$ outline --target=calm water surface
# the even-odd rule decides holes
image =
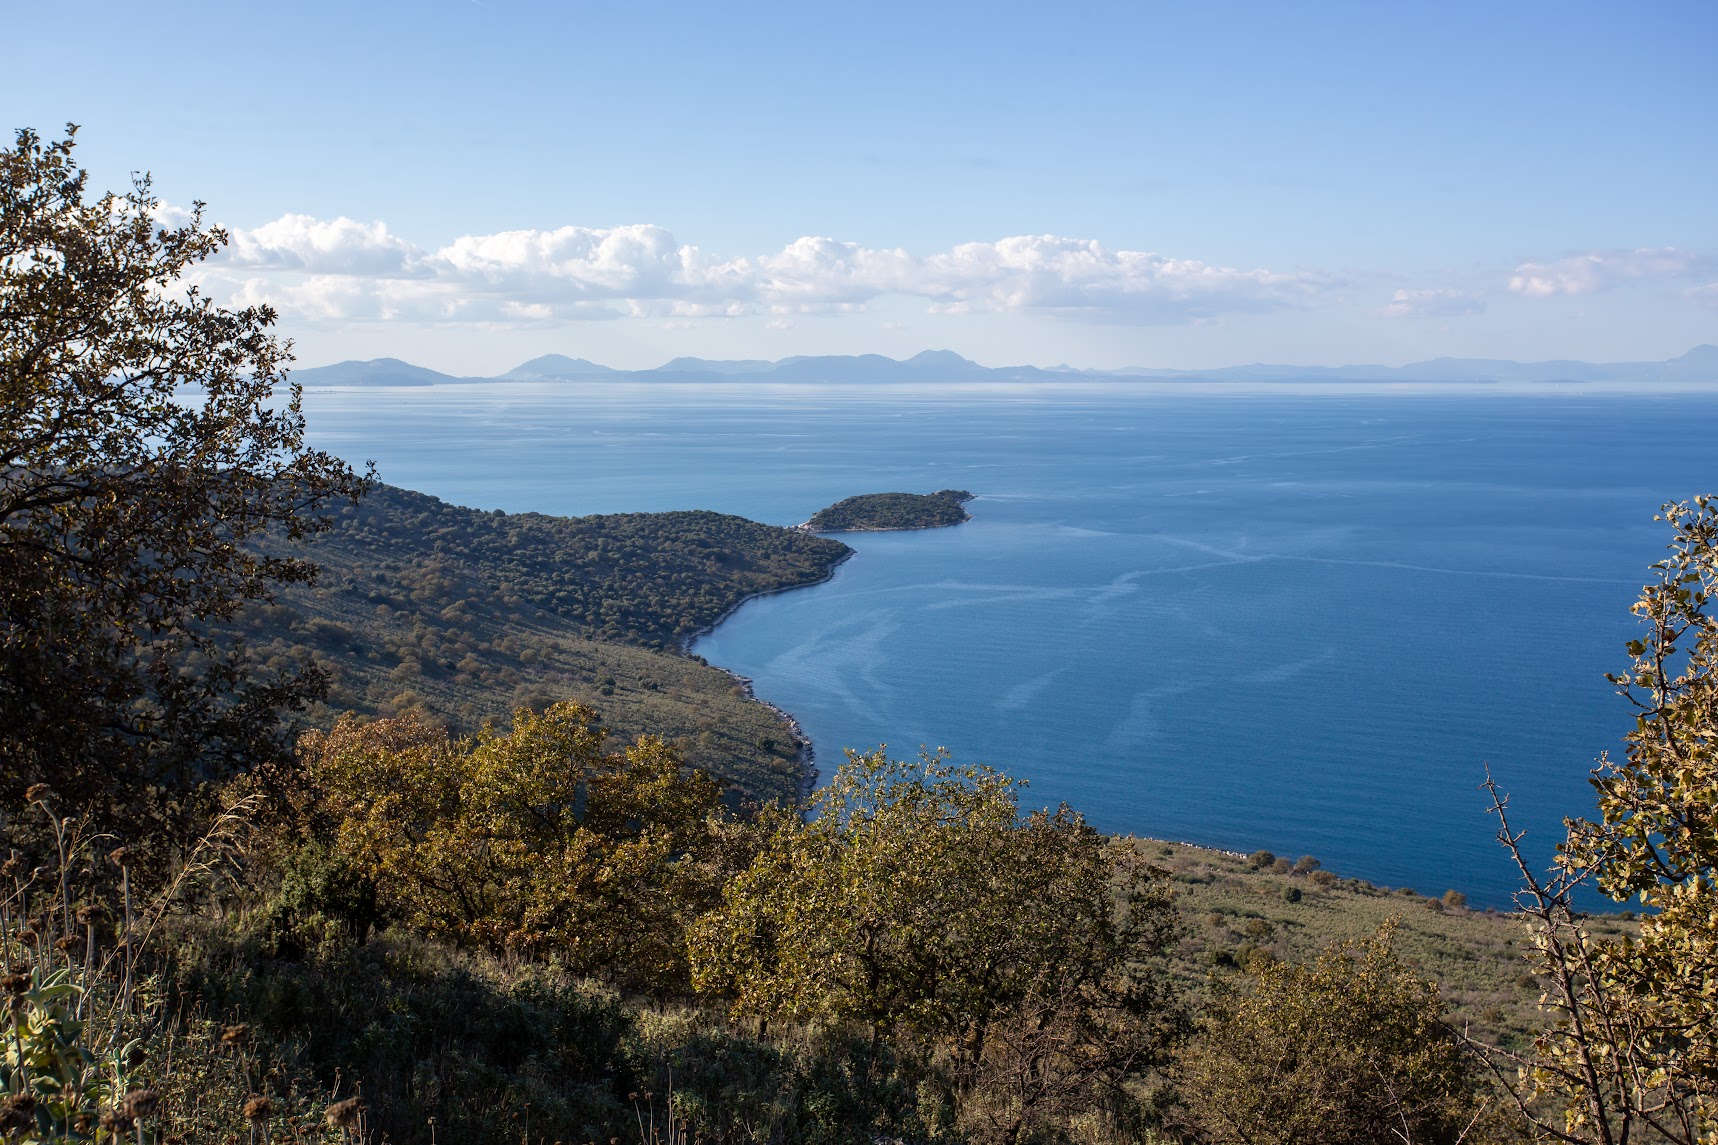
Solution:
[[[845,748],[938,746],[1028,779],[1033,803],[1071,802],[1099,826],[1236,849],[1314,855],[1336,871],[1433,893],[1458,886],[1479,902],[1502,903],[1512,886],[1477,789],[1488,762],[1545,854],[1563,817],[1591,807],[1585,776],[1597,754],[1616,745],[1630,717],[1602,677],[1622,663],[1630,604],[1666,537],[1650,518],[1661,501],[1717,488],[1718,396],[1470,387],[1435,392],[1126,385],[893,387],[516,384],[311,392],[305,401],[316,443],[353,460],[376,459],[383,479],[474,507],[567,514],[704,507],[788,525],[851,493],[960,487],[976,492],[972,523],[950,530],[845,536],[858,552],[827,585],[750,602],[694,650],[756,680],[758,693],[799,716],[828,771]]]

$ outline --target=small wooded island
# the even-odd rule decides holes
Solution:
[[[961,524],[971,518],[962,505],[974,498],[972,493],[962,490],[944,489],[928,495],[896,492],[859,495],[847,498],[820,511],[798,528],[815,533],[904,530],[945,527]]]

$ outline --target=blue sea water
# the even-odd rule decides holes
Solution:
[[[1247,851],[1312,854],[1340,873],[1503,905],[1515,884],[1478,786],[1490,764],[1541,859],[1560,835],[1560,819],[1591,808],[1586,776],[1599,752],[1617,747],[1631,717],[1602,676],[1624,664],[1630,604],[1668,538],[1651,516],[1661,502],[1718,488],[1718,396],[1700,391],[1633,393],[1558,387],[1401,389],[1094,384],[912,387],[517,383],[311,392],[305,399],[314,442],[353,460],[376,459],[383,479],[474,507],[567,514],[704,507],[788,525],[852,493],[961,487],[976,492],[972,522],[954,529],[845,536],[857,552],[828,584],[749,602],[694,650],[755,680],[757,693],[798,716],[827,772],[845,749],[888,744],[897,755],[936,745],[1028,780],[1032,804],[1071,803],[1100,827]]]

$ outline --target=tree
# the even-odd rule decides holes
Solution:
[[[1333,944],[1310,966],[1258,959],[1250,965],[1248,988],[1222,981],[1175,1073],[1188,1118],[1199,1140],[1214,1145],[1286,1145],[1314,1140],[1327,1145],[1454,1143],[1464,1138],[1479,1115],[1464,1049],[1443,1023],[1444,1011],[1435,983],[1418,976],[1398,959],[1392,947],[1394,923],[1388,923],[1368,940]]]
[[[315,567],[290,555],[264,555],[248,543],[270,529],[293,541],[323,527],[315,511],[333,499],[358,497],[367,484],[343,462],[306,446],[298,387],[285,384],[291,345],[270,333],[276,317],[268,307],[225,309],[202,295],[186,273],[228,241],[225,231],[205,224],[200,202],[182,225],[169,225],[145,175],[127,193],[86,200],[87,174],[73,162],[74,126],[64,140],[48,143],[24,129],[0,156],[0,805],[15,805],[31,783],[48,782],[74,803],[102,803],[110,822],[138,814],[138,797],[154,788],[177,795],[285,751],[281,717],[317,695],[322,682],[315,671],[266,673],[216,629],[249,601],[268,600],[274,585],[311,579]]]
[[[953,766],[939,753],[912,763],[891,760],[882,750],[849,758],[815,799],[810,820],[781,814],[752,864],[725,885],[720,906],[695,924],[689,939],[695,987],[728,998],[733,1016],[869,1027],[875,1044],[889,1034],[922,1048],[967,1107],[967,1129],[986,1139],[1015,1140],[1031,1128],[1068,1111],[1126,1104],[1121,1084],[1157,1061],[1175,1025],[1176,1010],[1152,964],[1174,931],[1163,880],[1124,844],[1112,844],[1068,809],[1020,815],[1015,781],[986,768]]]
[[[1500,824],[1499,838],[1518,863],[1524,886],[1516,898],[1531,925],[1551,1023],[1526,1054],[1481,1047],[1529,1121],[1550,1138],[1582,1145],[1618,1145],[1643,1136],[1689,1145],[1718,1144],[1718,618],[1710,613],[1718,590],[1718,498],[1666,505],[1659,516],[1674,532],[1667,559],[1657,563],[1633,610],[1646,632],[1628,644],[1630,670],[1609,678],[1637,712],[1622,762],[1602,756],[1591,780],[1598,794],[1598,820],[1570,820],[1553,875],[1542,879],[1522,855],[1519,834],[1509,828],[1506,800],[1488,780]],[[1573,902],[1578,888],[1591,885],[1619,903],[1638,898],[1643,911],[1638,936],[1610,942],[1589,935]]]
[[[377,883],[385,908],[438,936],[526,956],[553,954],[573,970],[641,987],[674,986],[686,977],[682,938],[690,918],[716,901],[723,837],[711,820],[719,810],[720,782],[700,772],[686,770],[675,752],[658,738],[643,736],[619,753],[603,750],[607,734],[588,707],[562,702],[539,715],[522,709],[506,735],[487,728],[474,739],[455,739],[415,715],[364,724],[345,716],[328,734],[310,733],[304,744],[311,778],[322,792],[322,811],[332,818],[337,846]]]

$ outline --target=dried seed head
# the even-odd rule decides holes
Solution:
[[[248,1033],[248,1024],[239,1024],[226,1027],[222,1030],[221,1040],[224,1045],[232,1046],[241,1042]]]
[[[47,798],[51,793],[51,789],[48,784],[42,783],[31,784],[26,790],[25,795],[26,803],[37,803]]]
[[[147,1053],[139,1044],[133,1044],[127,1049],[126,1060],[129,1067],[135,1071],[147,1058]]]
[[[10,996],[18,996],[28,992],[31,983],[27,970],[21,973],[15,966],[12,972],[0,977],[0,992]]]
[[[121,846],[115,848],[109,853],[108,858],[111,863],[116,866],[124,866],[129,852],[127,847]]]
[[[63,953],[83,946],[84,939],[82,935],[68,934],[54,942],[55,948]]]
[[[76,914],[76,919],[80,925],[89,926],[102,921],[105,917],[105,911],[101,906],[92,904],[79,908]]]
[[[0,1133],[9,1137],[33,1126],[36,1097],[28,1091],[0,1099]]]
[[[130,1133],[131,1121],[119,1109],[110,1108],[102,1111],[99,1121],[100,1126],[113,1135]]]
[[[358,1096],[330,1105],[325,1112],[325,1121],[329,1127],[343,1129],[353,1127],[364,1110],[363,1100]]]
[[[40,935],[34,928],[27,928],[20,933],[19,938],[21,942],[27,945],[33,945],[39,941]]]
[[[159,1094],[154,1090],[145,1088],[134,1090],[126,1094],[121,1103],[120,1109],[123,1116],[131,1120],[148,1117],[154,1113],[159,1104]]]
[[[265,1096],[252,1096],[243,1107],[243,1113],[247,1120],[254,1121],[260,1121],[267,1120],[272,1114],[272,1104],[269,1098]]]
[[[15,850],[8,857],[0,866],[0,877],[10,878],[16,875],[21,868],[21,858]]]

